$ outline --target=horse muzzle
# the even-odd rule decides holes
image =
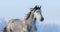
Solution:
[[[44,20],[43,16],[40,20],[40,21],[44,21]]]

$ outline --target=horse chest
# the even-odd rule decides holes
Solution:
[[[29,32],[33,32],[37,31],[37,29],[35,25],[29,25],[28,24],[27,29]]]

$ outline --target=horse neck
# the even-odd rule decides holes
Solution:
[[[35,23],[34,19],[34,15],[31,13],[29,18],[28,19],[27,18],[25,22],[27,25],[31,25]]]

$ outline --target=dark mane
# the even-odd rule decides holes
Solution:
[[[30,17],[31,13],[32,12],[29,12],[26,17],[26,20]]]

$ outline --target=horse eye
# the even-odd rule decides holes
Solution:
[[[40,11],[35,11],[38,12]]]

